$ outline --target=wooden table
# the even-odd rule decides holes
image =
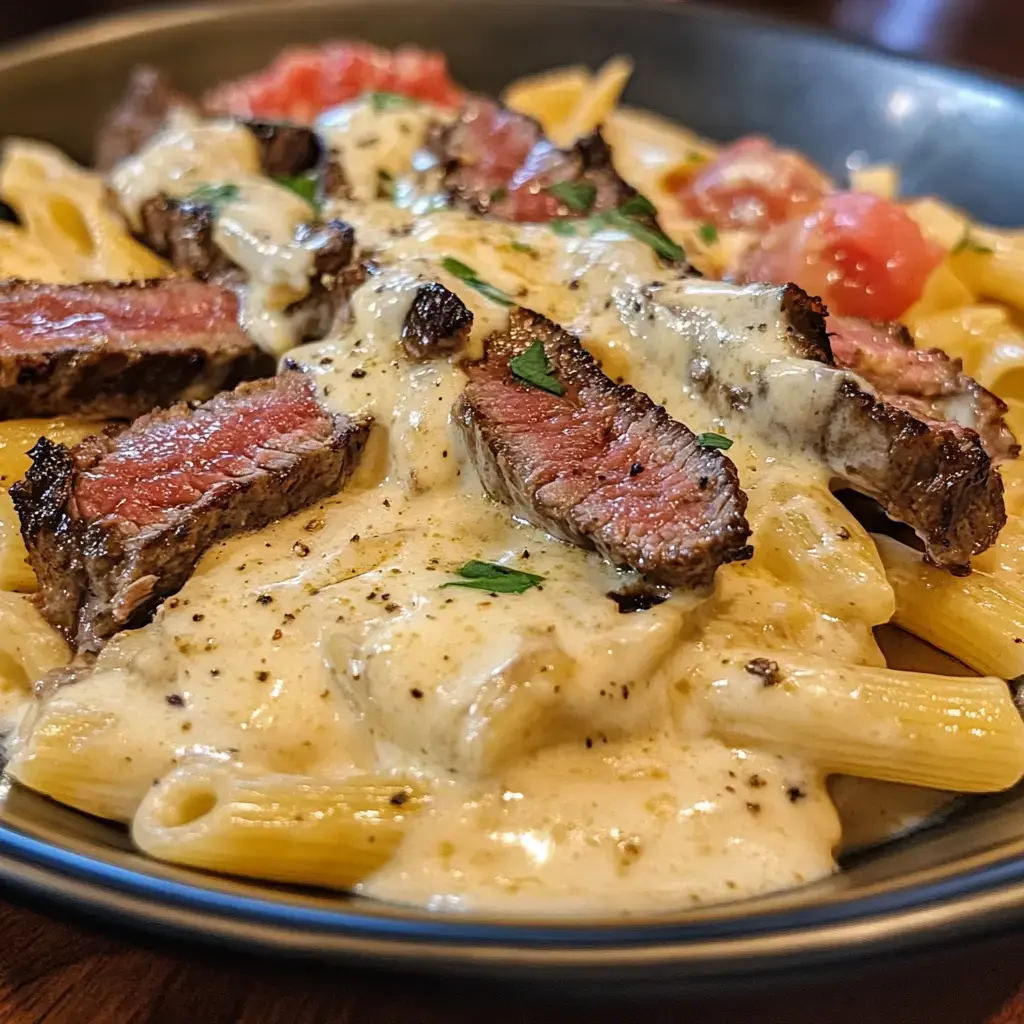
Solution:
[[[916,962],[895,962],[850,976],[818,978],[810,985],[678,1001],[614,1002],[610,996],[571,1003],[540,993],[414,978],[248,960],[202,949],[158,947],[143,936],[112,936],[87,923],[67,923],[0,901],[0,1024],[278,1024],[478,1024],[547,1024],[571,1017],[593,1024],[692,1022],[696,1024],[755,1021],[759,1024],[983,1024],[1024,1024],[1024,998],[1005,1003],[1024,978],[1024,936],[1014,936]],[[838,28],[907,51],[959,60],[1024,78],[1024,0],[736,0],[718,0],[726,6],[754,8]],[[138,5],[124,0],[23,0],[6,5],[0,33],[10,38],[72,19]]]

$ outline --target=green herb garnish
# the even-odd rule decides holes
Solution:
[[[968,225],[964,230],[963,234],[957,244],[952,250],[952,254],[958,254],[967,251],[981,255],[990,255],[994,253],[993,248],[975,242],[971,235],[971,230]]]
[[[319,209],[316,193],[317,185],[315,178],[305,175],[274,175],[273,178],[277,183],[290,190],[304,200],[315,210]]]
[[[184,197],[185,201],[199,203],[218,207],[229,202],[237,200],[239,196],[239,187],[234,184],[218,184],[216,185],[202,185]]]
[[[581,214],[588,214],[593,207],[597,194],[596,186],[587,182],[579,182],[566,181],[547,186],[544,190],[574,212]]]
[[[442,266],[448,273],[462,281],[496,303],[506,306],[515,305],[515,300],[509,295],[487,282],[480,279],[474,270],[460,261],[451,257],[445,257],[442,262]]]
[[[718,241],[719,235],[718,230],[715,225],[708,223],[700,224],[699,231],[700,237],[705,244],[710,245],[714,244]]]
[[[620,205],[619,210],[628,216],[643,216],[645,215],[654,216],[657,212],[656,208],[651,201],[638,192],[624,203]]]
[[[685,259],[685,250],[669,238],[660,228],[652,227],[623,213],[619,208],[603,215],[604,223],[625,231],[638,240],[648,245],[664,258],[671,261],[681,261]]]
[[[723,435],[713,432],[705,432],[697,435],[696,440],[699,446],[706,448],[722,450],[727,450],[733,446],[733,440]]]
[[[537,249],[527,244],[517,241],[512,241],[509,246],[515,251],[523,253],[532,256],[538,256],[539,254]]]
[[[513,376],[535,387],[559,396],[563,395],[565,391],[564,386],[553,373],[553,367],[544,350],[543,343],[535,338],[531,345],[522,353],[510,359],[509,366]]]
[[[412,106],[414,101],[407,97],[396,93],[384,91],[376,91],[369,94],[370,101],[375,111],[380,112],[406,108]]]
[[[498,593],[520,594],[540,584],[546,579],[542,576],[517,570],[501,564],[472,560],[463,564],[455,573],[460,579],[450,581],[442,585],[442,589],[449,587],[462,587]]]
[[[566,219],[556,219],[549,222],[549,226],[552,231],[557,234],[564,237],[574,237],[577,233],[576,229],[572,222]]]
[[[490,203],[497,203],[508,196],[508,189],[504,185],[493,190],[490,194],[489,199]]]

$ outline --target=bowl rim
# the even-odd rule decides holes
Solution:
[[[224,892],[133,870],[31,835],[0,819],[0,881],[34,902],[71,908],[122,925],[244,949],[298,957],[393,964],[451,974],[626,978],[633,979],[671,972],[677,982],[757,976],[882,957],[893,951],[941,946],[1006,927],[1024,917],[1024,858],[1008,855],[984,866],[882,892],[816,905],[752,912],[710,924],[705,918],[610,924],[580,919],[574,924],[508,920],[499,923],[455,916],[413,917],[363,915],[340,901],[336,909],[318,909],[273,899],[274,888],[261,897]],[[1019,104],[1024,98],[1024,82],[963,65],[898,53],[845,34],[757,13],[660,0],[517,0],[516,9],[550,6],[632,12],[641,9],[813,40],[969,85],[1000,91]],[[0,75],[66,54],[175,29],[233,22],[281,11],[278,0],[245,0],[235,4],[163,6],[82,21],[0,47]],[[366,0],[291,0],[289,14],[357,6]],[[446,4],[493,8],[508,7],[508,0],[445,0]],[[422,7],[425,0],[383,0],[385,7]]]

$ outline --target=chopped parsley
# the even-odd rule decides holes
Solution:
[[[619,207],[620,211],[628,216],[642,216],[646,215],[653,216],[657,213],[656,207],[651,202],[648,198],[639,193],[637,193]]]
[[[580,181],[566,181],[547,186],[544,190],[572,211],[579,214],[588,214],[593,207],[597,194],[597,187],[591,183]]]
[[[510,247],[515,251],[523,253],[532,256],[538,256],[539,254],[537,249],[527,244],[517,241],[510,242]]]
[[[559,396],[564,395],[565,387],[552,372],[553,367],[544,350],[543,343],[538,339],[534,339],[531,345],[522,353],[511,358],[509,364],[513,376],[537,388]]]
[[[712,449],[727,450],[733,446],[733,440],[723,435],[713,432],[704,432],[697,435],[696,440],[699,446]]]
[[[454,572],[460,579],[447,582],[441,588],[462,587],[487,591],[493,593],[521,594],[543,582],[545,577],[522,571],[500,564],[471,559]]]
[[[215,208],[238,199],[240,192],[239,187],[234,184],[218,184],[216,185],[202,185],[184,197],[185,201],[199,203],[214,206]]]
[[[515,304],[515,300],[510,296],[496,287],[478,277],[474,270],[460,261],[451,257],[445,257],[442,262],[443,269],[496,303],[506,306],[511,306]]]
[[[415,102],[409,98],[396,93],[384,91],[376,91],[369,94],[371,105],[376,112],[383,112],[411,107]]]
[[[557,234],[566,237],[573,237],[577,234],[576,229],[572,222],[566,219],[556,219],[549,222],[549,226],[552,231]]]
[[[308,175],[274,175],[273,178],[277,183],[290,190],[304,200],[315,210],[320,209],[317,200],[317,184],[316,179]]]
[[[952,250],[953,255],[968,252],[981,255],[991,255],[994,251],[992,248],[976,242],[972,239],[970,226],[966,226],[960,239]]]
[[[708,245],[713,245],[718,241],[719,235],[718,230],[715,225],[708,223],[702,223],[699,228],[699,233],[703,242]]]
[[[685,250],[667,236],[660,228],[646,224],[632,216],[625,213],[619,208],[601,215],[603,222],[609,226],[615,227],[632,235],[635,239],[648,245],[657,253],[664,258],[671,261],[681,261],[685,259]]]

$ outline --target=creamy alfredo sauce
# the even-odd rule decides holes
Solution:
[[[351,315],[329,338],[288,355],[315,375],[327,404],[344,413],[372,412],[378,426],[356,477],[340,494],[268,529],[219,544],[149,626],[110,642],[89,678],[63,689],[38,711],[14,748],[14,776],[44,791],[55,744],[74,747],[74,770],[61,779],[60,799],[92,812],[128,822],[153,781],[188,758],[213,758],[245,770],[335,775],[356,769],[422,773],[436,791],[430,807],[408,819],[408,836],[393,860],[361,887],[369,894],[433,907],[548,914],[658,911],[789,887],[830,873],[840,828],[818,769],[772,750],[734,749],[721,742],[687,681],[725,647],[799,647],[852,662],[881,663],[869,628],[888,617],[892,597],[879,566],[833,582],[835,606],[817,606],[801,586],[800,565],[786,574],[786,532],[773,518],[782,496],[821,495],[806,519],[826,549],[844,513],[827,493],[827,475],[800,438],[775,436],[769,415],[738,417],[708,407],[683,385],[679,324],[651,299],[660,288],[686,290],[644,244],[612,231],[566,237],[544,226],[491,223],[443,208],[424,190],[431,164],[415,150],[434,114],[422,108],[382,113],[361,105],[325,117],[356,197],[323,211],[351,223],[380,268],[353,296]],[[409,363],[398,344],[401,325],[418,284],[436,280],[457,293],[475,314],[471,350],[506,322],[507,310],[443,271],[446,256],[583,337],[609,374],[644,390],[695,431],[717,430],[731,437],[758,552],[753,561],[721,568],[712,593],[680,593],[651,610],[624,616],[606,594],[630,579],[585,551],[552,540],[486,498],[450,424],[450,409],[465,380],[455,362]],[[212,174],[260,190],[250,145],[235,127],[180,123],[116,173],[115,182],[129,211],[153,191],[186,192]],[[544,585],[517,596],[441,587],[471,558],[505,562],[544,576]],[[765,348],[777,374],[814,374],[814,368]],[[382,165],[394,182],[393,199],[381,198],[372,186]],[[246,201],[220,216],[259,218],[264,212]],[[84,711],[94,727],[61,739]]]

